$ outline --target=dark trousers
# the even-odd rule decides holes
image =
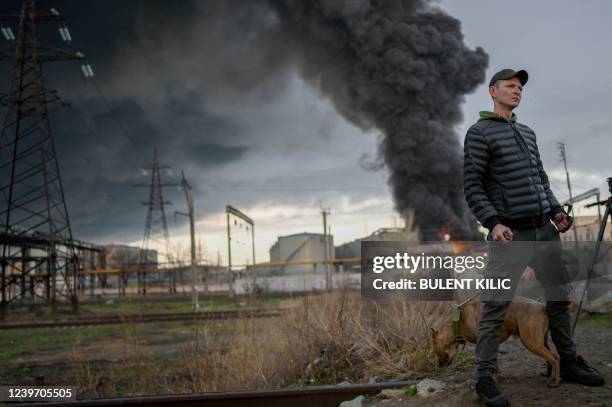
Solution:
[[[550,333],[554,344],[561,359],[566,360],[574,359],[576,353],[574,340],[571,335],[569,307],[569,289],[565,267],[562,260],[559,233],[551,222],[546,225],[529,229],[513,229],[513,242],[508,244],[491,243],[489,249],[489,260],[485,274],[485,278],[510,278],[512,282],[512,289],[502,295],[488,291],[481,294],[484,306],[480,319],[476,348],[477,370],[478,377],[497,372],[497,357],[500,340],[500,331],[505,319],[506,311],[522,274],[528,265],[534,269],[537,281],[543,285],[546,301],[546,311],[549,318]]]

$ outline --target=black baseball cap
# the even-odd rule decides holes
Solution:
[[[510,79],[514,77],[517,77],[523,86],[527,83],[528,79],[528,73],[524,70],[515,71],[515,70],[506,68],[508,69],[503,69],[493,75],[490,81],[489,86],[493,86],[497,80],[505,80]]]

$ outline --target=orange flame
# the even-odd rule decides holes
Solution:
[[[471,245],[464,242],[454,240],[451,231],[450,227],[442,227],[438,232],[438,236],[441,241],[450,242],[452,245],[452,250],[455,255],[463,253],[471,249]]]

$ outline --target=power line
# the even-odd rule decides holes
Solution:
[[[103,95],[99,87],[97,86],[96,81],[91,77],[89,81],[102,101],[106,104],[110,113],[113,117],[118,127],[121,131],[125,137],[127,139],[138,149],[142,148],[136,141],[134,137],[129,134],[124,125],[122,121],[116,113],[116,110],[112,103]]]
[[[364,187],[358,186],[353,187],[291,187],[283,188],[285,187],[257,188],[238,188],[212,187],[209,189],[214,189],[215,191],[228,192],[242,192],[240,191],[249,192],[264,192],[269,191],[273,192],[294,191],[328,191],[332,192],[337,191],[368,190],[389,190],[383,187],[369,186]]]

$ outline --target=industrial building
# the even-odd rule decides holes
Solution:
[[[117,268],[126,268],[140,265],[141,259],[140,255],[141,253],[141,248],[120,244],[116,244],[113,243],[102,245],[105,250],[105,262],[106,268],[116,269]],[[144,263],[150,265],[157,266],[158,262],[158,254],[156,250],[147,250]]]
[[[420,242],[420,237],[419,230],[414,221],[413,211],[406,211],[404,217],[405,224],[403,228],[380,228],[368,236],[356,239],[338,246],[335,249],[335,258],[340,259],[361,258],[361,241],[401,241]]]
[[[322,234],[304,232],[291,235],[278,237],[278,239],[270,249],[270,261],[273,263],[282,262],[315,261],[323,261],[326,259],[325,242],[325,236]],[[290,265],[274,267],[275,270],[286,273],[301,273],[319,271],[323,271],[325,267],[321,264],[298,264],[294,265]],[[327,235],[328,245],[328,255],[330,260],[334,260],[334,254],[333,235]]]

